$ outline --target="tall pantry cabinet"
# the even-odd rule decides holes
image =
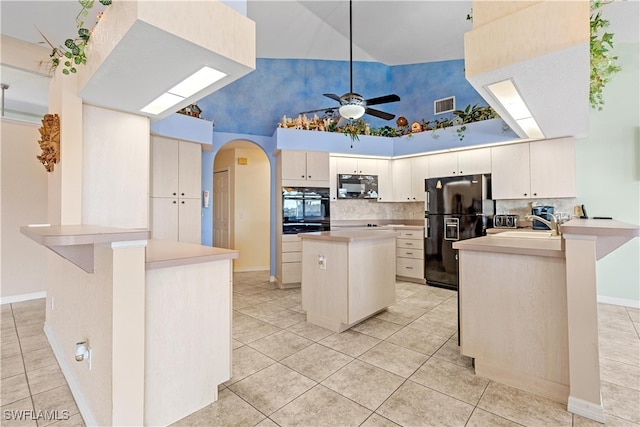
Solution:
[[[151,164],[150,213],[151,237],[155,239],[164,239],[197,244],[201,244],[201,144],[155,136],[151,137]]]

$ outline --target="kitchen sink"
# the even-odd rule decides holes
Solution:
[[[522,238],[545,239],[559,239],[562,237],[559,235],[552,235],[552,231],[506,231],[490,235],[493,237],[502,238]]]

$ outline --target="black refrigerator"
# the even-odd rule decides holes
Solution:
[[[457,290],[458,286],[458,251],[452,248],[452,244],[457,241],[486,235],[486,226],[490,224],[495,211],[495,203],[491,198],[491,177],[487,174],[425,179],[425,278],[428,285]]]

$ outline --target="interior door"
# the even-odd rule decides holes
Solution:
[[[229,170],[214,172],[213,185],[213,246],[217,247],[230,249],[230,200],[229,177]]]

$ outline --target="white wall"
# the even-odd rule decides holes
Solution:
[[[40,135],[38,131],[39,125],[6,119],[1,119],[1,160],[0,164],[1,198],[0,294],[1,302],[5,303],[40,297],[43,297],[46,288],[44,263],[47,249],[34,243],[19,232],[19,227],[32,223],[47,223],[47,173],[42,164],[36,158],[41,152],[38,142]]]
[[[618,220],[638,225],[640,221],[640,80],[639,55],[640,48],[638,43],[615,44],[614,53],[618,55],[622,69],[604,89],[604,110],[591,112],[588,138],[576,140],[576,157],[578,201],[584,204],[590,216],[610,216]],[[597,263],[598,294],[601,301],[624,304],[640,307],[640,238],[635,238]]]
[[[92,106],[83,105],[83,126],[82,137],[83,151],[82,174],[82,223],[96,225],[130,228],[148,228],[149,166],[150,134],[148,118]]]

